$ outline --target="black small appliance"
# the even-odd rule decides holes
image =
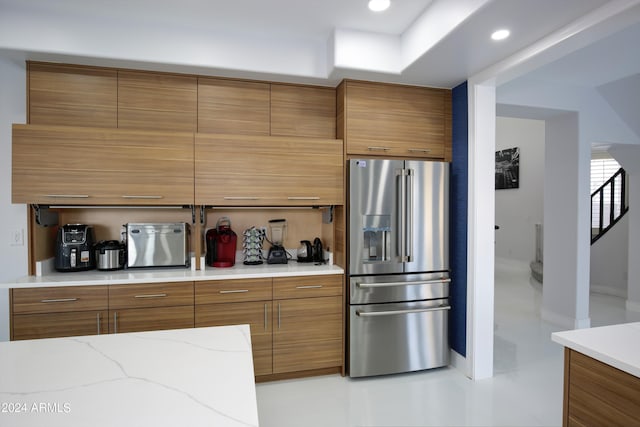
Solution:
[[[94,247],[95,241],[94,230],[92,226],[81,224],[67,224],[59,227],[57,236],[54,267],[58,271],[65,272],[90,270],[96,268],[96,260]]]
[[[298,251],[297,262],[304,263],[309,262],[313,262],[313,251],[312,246],[310,241],[306,240],[300,241],[301,245],[300,249]]]
[[[324,264],[325,262],[324,258],[322,242],[321,242],[320,238],[316,237],[314,240],[313,245],[313,262],[317,263],[321,263]]]
[[[283,246],[273,244],[269,250],[267,260],[267,264],[288,264],[287,253]]]

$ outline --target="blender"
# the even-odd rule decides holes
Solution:
[[[267,264],[287,264],[287,253],[283,245],[286,228],[286,219],[274,219],[269,221],[271,240],[270,242],[272,246],[269,250],[267,260]]]

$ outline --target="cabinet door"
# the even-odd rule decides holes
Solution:
[[[12,340],[48,338],[102,334],[108,333],[108,312],[104,310],[102,311],[64,312],[56,313],[24,314],[19,315],[14,314],[12,318]]]
[[[197,134],[196,138],[195,151],[195,191],[196,205],[241,206],[247,205],[269,206],[342,204],[343,184],[342,157],[342,141],[333,139],[215,135]]]
[[[198,77],[198,132],[205,133],[239,134],[254,135],[269,135],[270,127],[270,85],[266,83],[241,81],[225,79]]]
[[[77,204],[100,205],[110,204],[133,205],[176,205],[193,204],[193,134],[132,131],[109,129],[28,125],[13,125],[12,203]]]
[[[194,328],[194,306],[188,306],[144,308],[109,310],[109,329],[110,333],[117,333],[160,330],[188,328]]]
[[[195,132],[197,127],[197,78],[193,76],[177,75],[162,73],[131,71],[118,71],[118,127],[129,129],[144,129],[191,132]]]
[[[444,146],[446,127],[445,115],[451,115],[451,111],[445,111],[448,90],[375,83],[348,81],[346,85],[346,101],[345,105],[347,153],[359,155],[382,155],[407,157],[444,158]]]
[[[195,327],[232,325],[241,324],[249,324],[250,326],[255,375],[264,375],[272,373],[272,301],[255,301],[253,302],[244,302],[196,305],[195,312]]]
[[[336,92],[334,88],[278,84],[273,83],[271,87],[271,136],[291,136],[331,138],[336,138]]]
[[[28,119],[30,124],[82,126],[105,127],[117,128],[117,70],[57,64],[29,63],[28,68]]]
[[[273,373],[281,373],[342,366],[343,343],[342,300],[341,296],[309,298],[274,301]]]

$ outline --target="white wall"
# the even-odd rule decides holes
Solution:
[[[26,205],[11,205],[11,123],[26,123],[26,74],[24,61],[16,60],[0,55],[0,109],[0,182],[4,183],[0,187],[0,216],[2,223],[0,230],[0,282],[5,282],[27,275],[27,241]],[[0,290],[0,341],[6,341],[9,337],[9,317],[8,294],[7,290]],[[15,246],[12,241],[14,231],[23,232],[24,242],[21,246]]]
[[[627,214],[611,229],[603,236],[591,246],[590,275],[590,291],[627,298],[628,259],[629,233],[629,215]]]
[[[522,261],[528,263],[535,259],[535,224],[543,221],[545,163],[544,165],[545,135],[545,123],[541,120],[536,120],[502,117],[497,117],[496,124],[496,151],[507,148],[520,147],[520,183],[518,189],[495,190],[495,223],[501,227],[495,232],[496,236],[495,252],[496,257]]]

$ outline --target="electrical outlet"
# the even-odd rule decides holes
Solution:
[[[13,246],[23,246],[24,244],[24,231],[21,227],[20,229],[16,229],[11,232],[10,239],[10,245]]]

